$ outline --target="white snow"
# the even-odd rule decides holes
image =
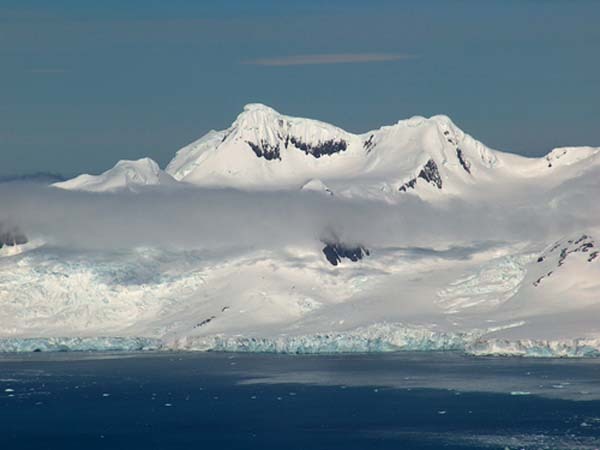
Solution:
[[[587,262],[588,253],[571,253],[560,267],[557,259],[538,263],[529,251],[508,257],[496,257],[485,250],[465,261],[459,251],[441,260],[436,254],[421,256],[418,265],[414,263],[415,254],[402,250],[380,256],[375,248],[363,261],[331,267],[318,252],[249,252],[236,257],[198,252],[171,252],[143,249],[108,254],[92,252],[64,254],[57,250],[42,249],[0,260],[1,350],[11,351],[74,349],[141,349],[146,348],[311,353],[417,350],[460,350],[475,354],[507,354],[527,356],[588,356],[600,353],[600,327],[594,319],[600,309],[600,301],[591,299],[600,287],[600,262]],[[572,275],[570,265],[591,271],[585,284],[558,291],[551,283],[532,284],[545,264],[557,264],[550,279],[564,285]]]
[[[305,191],[319,192],[328,195],[333,196],[334,192],[320,180],[312,179],[303,185],[301,189]]]
[[[548,163],[548,167],[552,167],[569,166],[591,158],[600,155],[600,148],[588,147],[561,147],[553,150],[544,158]]]
[[[135,161],[125,160],[119,161],[114,167],[103,173],[97,176],[93,175],[84,174],[70,180],[52,184],[56,187],[69,190],[78,190],[98,192],[114,191],[124,189],[135,190],[139,187],[153,185],[172,185],[175,181],[168,174],[161,170],[157,163],[149,158],[143,158]]]

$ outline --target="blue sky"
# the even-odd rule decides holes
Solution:
[[[494,148],[535,156],[561,145],[600,145],[600,2],[590,1],[346,1],[165,1],[4,0],[0,1],[0,152],[3,157],[0,175],[46,171],[68,175],[84,172],[96,173],[111,167],[117,160],[151,156],[163,166],[179,148],[212,128],[227,128],[246,102],[264,102],[284,113],[321,119],[358,133],[414,115],[447,114],[466,131]]]

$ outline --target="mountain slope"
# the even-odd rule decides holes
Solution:
[[[125,189],[134,191],[142,186],[159,185],[173,185],[175,182],[171,176],[162,171],[156,162],[149,158],[143,158],[135,161],[125,160],[119,161],[114,167],[99,175],[94,175],[84,174],[72,179],[62,182],[54,183],[53,186],[63,189],[102,192],[121,190]]]

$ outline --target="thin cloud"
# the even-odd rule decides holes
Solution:
[[[31,239],[41,239],[55,246],[71,249],[115,250],[143,246],[188,249],[238,248],[279,249],[289,246],[320,246],[320,241],[335,236],[345,243],[360,243],[373,248],[401,248],[405,247],[444,248],[449,244],[453,246],[470,246],[474,242],[522,241],[551,240],[587,230],[594,235],[600,222],[600,207],[594,197],[583,195],[598,184],[599,177],[590,176],[571,185],[561,185],[559,190],[551,193],[540,193],[526,199],[514,199],[498,202],[466,202],[460,199],[449,200],[444,205],[434,206],[413,197],[405,197],[397,205],[358,199],[344,199],[299,191],[283,192],[246,192],[231,190],[193,188],[161,189],[151,188],[135,193],[126,192],[103,194],[69,191],[20,182],[0,184],[0,223],[8,228],[16,227]],[[555,207],[548,207],[550,198],[555,198],[558,191],[561,197]]]
[[[307,65],[341,64],[356,63],[363,63],[380,62],[405,60],[414,58],[413,56],[405,54],[379,53],[348,53],[344,54],[325,54],[297,55],[269,58],[261,58],[252,60],[244,61],[243,64],[266,66],[284,66]]]

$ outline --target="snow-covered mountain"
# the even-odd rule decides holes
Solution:
[[[175,183],[171,176],[161,170],[157,163],[148,157],[133,161],[127,160],[120,160],[114,167],[99,175],[82,174],[72,179],[62,182],[54,183],[53,186],[64,189],[98,192],[104,192],[121,190],[126,189],[134,191],[144,186],[154,186],[159,185],[170,186]]]
[[[435,116],[431,118],[416,117],[360,135],[353,134],[331,125],[314,120],[285,116],[264,105],[251,104],[246,106],[231,127],[222,131],[212,131],[199,140],[179,150],[166,169],[175,179],[201,186],[222,186],[261,190],[266,189],[298,189],[310,182],[321,183],[340,195],[385,198],[392,201],[401,197],[401,193],[419,191],[425,194],[435,192],[456,193],[479,178],[487,179],[491,170],[503,164],[502,156],[460,131],[447,116]]]
[[[157,184],[173,185],[171,177],[180,182],[202,187],[222,187],[257,190],[306,189],[317,186],[324,186],[323,190],[340,196],[382,199],[392,202],[399,201],[406,195],[415,194],[428,199],[481,193],[482,189],[494,192],[502,191],[506,185],[555,185],[574,176],[591,165],[600,164],[600,148],[558,148],[542,158],[527,158],[492,150],[462,131],[447,116],[415,117],[359,135],[350,133],[332,125],[315,120],[286,116],[263,104],[249,104],[227,130],[211,131],[196,141],[179,150],[163,172],[149,158],[133,162],[121,161],[112,169],[99,176],[83,175],[55,186],[68,189],[101,191],[138,188],[142,185]]]
[[[83,175],[54,187],[100,193],[72,196],[51,187],[44,194],[44,214],[27,214],[28,197],[0,210],[0,222],[20,224],[35,245],[17,244],[14,232],[0,242],[20,250],[0,253],[0,349],[17,350],[150,348],[208,350],[315,352],[457,349],[476,354],[515,354],[527,356],[600,356],[600,348],[600,174],[600,147],[558,148],[541,158],[528,158],[492,150],[459,129],[447,116],[415,117],[363,134],[354,134],[318,121],[285,116],[264,105],[252,104],[224,131],[212,131],[179,151],[163,172],[153,160],[123,161],[99,176]],[[83,214],[88,231],[73,227]],[[79,244],[87,239],[100,241],[94,248]],[[127,215],[123,223],[105,212]],[[167,226],[152,232],[154,223],[167,222]],[[95,207],[106,208],[93,217]],[[119,196],[124,189],[136,193]],[[97,238],[106,229],[107,238]]]

